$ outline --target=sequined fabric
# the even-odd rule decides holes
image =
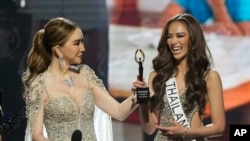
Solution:
[[[165,95],[164,98],[165,108],[162,110],[160,120],[160,125],[163,126],[173,126],[172,124],[167,121],[170,119],[174,119],[174,118],[171,111],[170,106],[167,99],[167,95]],[[179,138],[175,137],[175,138],[167,136],[161,134],[161,131],[158,131],[154,140],[155,141],[192,141],[192,139],[184,139],[181,137],[177,137]],[[191,119],[194,113],[198,110],[196,106],[190,113],[186,114],[186,115],[189,125],[191,125]],[[185,92],[179,97],[182,104],[183,102],[184,104],[186,93],[186,92]],[[204,141],[206,140],[202,139],[198,138],[200,139],[196,139],[196,141]]]
[[[97,140],[94,127],[94,114],[95,104],[93,99],[93,95],[90,89],[83,91],[84,95],[81,100],[81,105],[79,109],[72,99],[64,96],[61,96],[54,99],[50,99],[48,103],[44,106],[44,122],[48,135],[48,139],[51,141],[71,141],[71,137],[73,132],[78,129],[82,132],[82,141],[95,141]],[[24,94],[26,105],[28,121],[31,126],[31,133],[32,131],[33,123],[36,121],[42,98],[47,92],[44,83],[45,75],[46,74],[42,73],[33,80],[31,86]],[[105,89],[101,80],[97,78],[95,74],[92,69],[85,65],[81,66],[80,74],[84,76],[90,82],[95,84],[104,89]]]
[[[83,139],[85,141],[95,141],[96,139],[94,129],[93,116],[94,108],[93,95],[89,92],[87,92],[82,102],[80,113],[79,114],[76,106],[72,100],[67,98],[68,97],[61,97],[57,99],[51,101],[46,105],[45,110],[45,114],[44,121],[47,132],[50,139],[50,140],[57,141],[71,140],[72,133],[77,129],[78,129],[83,132],[82,133]]]

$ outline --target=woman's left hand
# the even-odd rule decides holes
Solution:
[[[185,129],[185,127],[179,123],[175,121],[172,119],[170,119],[169,122],[170,123],[174,125],[169,127],[165,127],[157,125],[156,124],[156,128],[159,130],[161,130],[162,134],[168,136],[180,136],[184,135]]]

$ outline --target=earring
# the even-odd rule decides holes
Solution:
[[[59,61],[58,59],[59,63],[59,67],[62,71],[64,69],[64,65],[65,65],[63,58],[63,56],[61,55],[59,55]]]

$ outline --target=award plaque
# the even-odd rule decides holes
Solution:
[[[141,49],[137,49],[135,53],[135,60],[138,64],[139,65],[138,72],[139,72],[138,76],[138,80],[143,81],[143,63],[145,59],[145,55],[143,51]],[[146,103],[148,102],[150,97],[149,94],[149,89],[148,87],[145,87],[141,88],[137,88],[135,91],[135,92],[137,99],[137,103]]]

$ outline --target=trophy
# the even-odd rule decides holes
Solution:
[[[138,64],[139,66],[138,70],[139,74],[138,76],[138,80],[143,81],[143,63],[145,58],[145,54],[144,53],[141,49],[137,49],[135,53],[135,60]],[[149,100],[149,89],[148,87],[145,87],[141,88],[137,88],[135,91],[135,92],[137,99],[137,103],[147,103]]]

